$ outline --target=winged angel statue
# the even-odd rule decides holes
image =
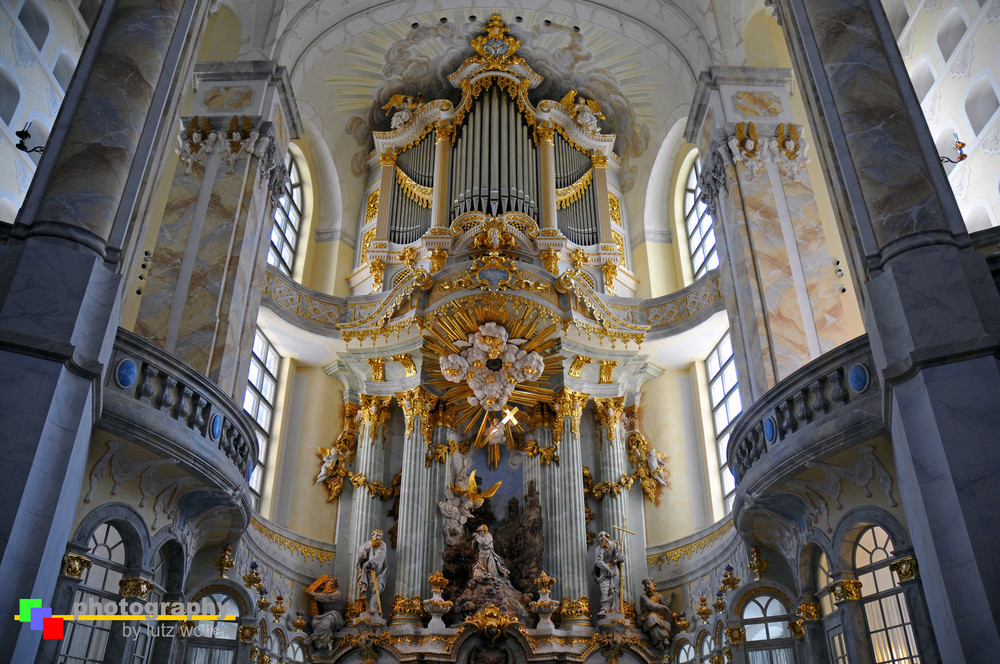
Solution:
[[[577,99],[577,90],[574,89],[567,93],[559,103],[566,108],[571,118],[575,120],[578,125],[594,133],[600,133],[600,128],[597,121],[606,119],[602,113],[600,105],[594,100],[588,99],[581,96]]]

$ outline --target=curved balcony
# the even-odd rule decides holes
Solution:
[[[147,448],[167,459],[173,460],[201,483],[201,488],[220,508],[226,505],[218,500],[222,494],[227,495],[227,502],[241,514],[237,521],[249,522],[250,507],[247,479],[258,454],[258,445],[251,421],[242,408],[209,379],[157,346],[126,330],[119,330],[103,389],[100,428],[128,441]]]
[[[643,301],[640,309],[642,318],[651,327],[646,336],[646,340],[654,340],[680,333],[696,326],[724,308],[724,304],[718,270],[713,270],[685,288],[667,295]]]
[[[728,460],[737,481],[734,514],[746,510],[756,497],[805,469],[810,461],[819,461],[845,449],[869,440],[885,431],[882,408],[882,392],[875,375],[873,359],[867,337],[863,335],[829,352],[799,369],[766,393],[740,416],[732,432],[728,447]]]

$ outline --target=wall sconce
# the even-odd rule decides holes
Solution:
[[[16,137],[20,140],[14,146],[19,150],[28,153],[43,153],[45,149],[44,146],[39,145],[32,148],[27,147],[26,143],[31,137],[29,130],[31,122],[27,122],[23,129],[15,132]]]
[[[939,156],[941,163],[949,163],[956,164],[966,159],[968,155],[965,154],[963,150],[966,144],[959,139],[957,133],[953,133],[954,141],[953,147],[957,152],[957,158],[953,159],[943,156]]]

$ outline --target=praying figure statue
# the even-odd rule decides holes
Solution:
[[[600,591],[600,610],[598,615],[602,617],[620,613],[621,600],[620,587],[621,572],[625,559],[619,543],[614,541],[607,532],[603,531],[597,535],[597,547],[593,567],[593,575],[598,584]]]
[[[666,650],[670,643],[670,625],[667,617],[671,615],[670,609],[662,603],[661,595],[657,592],[656,583],[652,579],[648,578],[642,581],[645,593],[639,598],[638,615],[639,625],[649,638],[653,646],[661,650]]]
[[[493,545],[493,538],[485,524],[479,526],[473,537],[478,549],[477,559],[473,566],[472,575],[474,579],[485,577],[492,578],[508,577],[509,572],[502,559],[495,551]]]
[[[367,613],[373,616],[382,617],[382,611],[380,595],[386,584],[387,572],[387,548],[383,541],[383,530],[374,530],[371,535],[371,539],[360,546],[357,554],[355,567],[358,573],[358,581],[361,596],[366,599]]]
[[[315,650],[333,650],[333,634],[342,628],[345,624],[343,613],[347,604],[345,596],[338,588],[338,580],[334,577],[326,580],[322,587],[305,591],[315,599],[314,615],[312,619],[312,634],[309,640]]]

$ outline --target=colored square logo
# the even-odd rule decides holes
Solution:
[[[42,600],[38,599],[22,599],[19,600],[19,621],[22,623],[27,623],[31,621],[31,610],[35,608],[42,608]]]
[[[43,620],[52,617],[52,610],[48,607],[36,607],[31,609],[30,614],[30,622],[32,630],[43,630]]]
[[[42,636],[43,640],[62,640],[64,637],[64,622],[63,618],[57,618],[47,617],[42,620],[43,626],[43,632]]]

